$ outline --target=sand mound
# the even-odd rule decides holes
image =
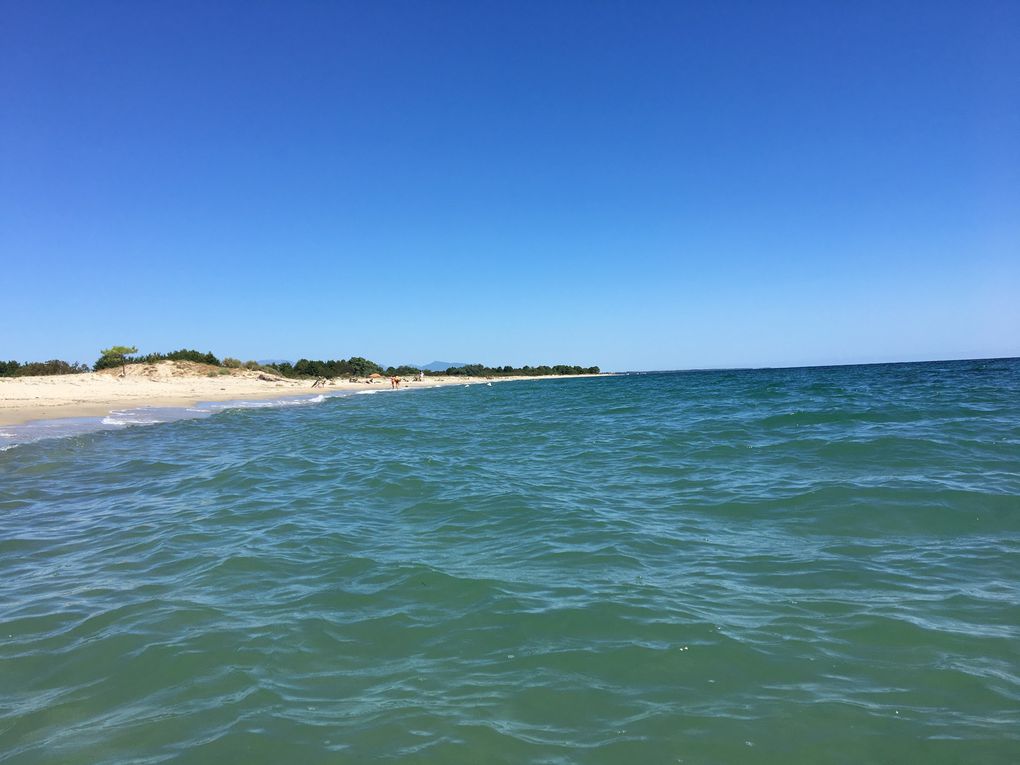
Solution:
[[[230,377],[246,379],[279,380],[287,380],[280,376],[247,369],[233,369],[189,361],[161,361],[156,363],[128,364],[126,370],[120,367],[101,370],[97,374],[115,378],[138,379],[157,381],[194,377]]]

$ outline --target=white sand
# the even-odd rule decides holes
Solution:
[[[32,420],[107,415],[111,410],[147,406],[191,406],[200,401],[265,399],[322,392],[323,388],[311,388],[312,380],[292,380],[270,376],[246,369],[231,370],[190,362],[165,361],[154,364],[128,364],[126,377],[119,368],[93,373],[34,377],[0,378],[0,425],[21,424]],[[400,387],[419,387],[548,378],[502,378],[426,377],[423,382],[403,381]],[[325,390],[342,390],[391,389],[390,378],[384,377],[371,383],[340,380],[327,381]]]

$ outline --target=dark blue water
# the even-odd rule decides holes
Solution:
[[[497,384],[330,399],[313,406],[221,412],[215,416],[27,443],[0,453],[0,761],[14,763],[303,762],[542,763],[1014,763],[1020,761],[1020,362],[1015,360],[763,371],[701,372]]]

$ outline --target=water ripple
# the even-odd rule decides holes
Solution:
[[[230,409],[211,416],[33,442],[0,453],[0,762],[360,762],[387,759],[442,763],[799,762],[1020,762],[1020,362],[998,361],[829,369],[691,373],[437,389],[405,395],[328,398],[297,407]]]

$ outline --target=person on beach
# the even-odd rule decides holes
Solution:
[[[391,378],[391,388],[395,388],[393,389],[399,388],[400,379],[398,377],[394,376],[392,377]]]

